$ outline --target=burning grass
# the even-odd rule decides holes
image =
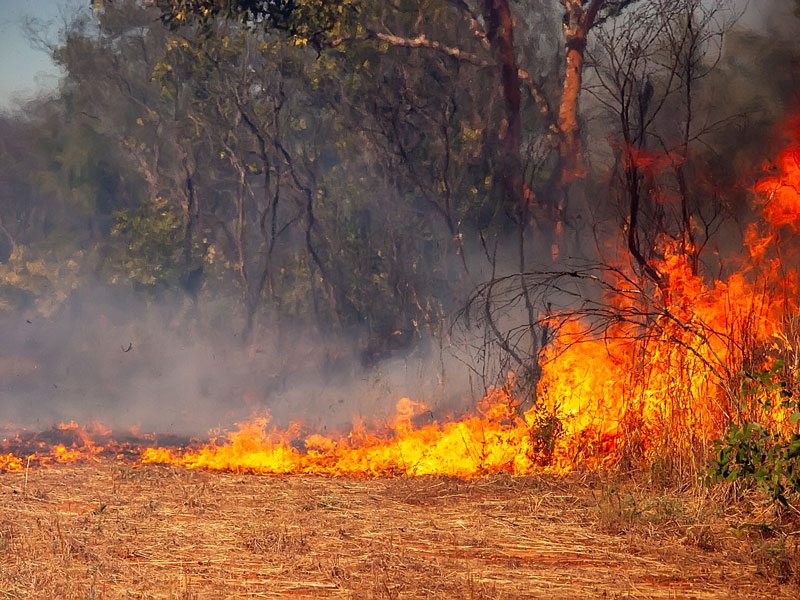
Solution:
[[[176,599],[297,597],[316,598],[560,598],[589,597],[797,598],[797,536],[786,536],[760,503],[730,505],[701,491],[679,494],[589,476],[512,478],[502,475],[470,481],[433,477],[363,480],[309,476],[262,477],[149,465],[134,467],[104,463],[73,464],[0,475],[0,598],[165,598]],[[764,525],[734,528],[730,526],[752,521]]]

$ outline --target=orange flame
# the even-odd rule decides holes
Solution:
[[[13,454],[9,453],[7,454],[0,454],[0,473],[5,472],[15,472],[22,471],[22,460],[16,457]]]
[[[603,300],[616,316],[597,333],[596,323],[563,317],[554,340],[545,353],[534,406],[524,411],[511,374],[505,386],[490,388],[473,415],[453,421],[424,423],[428,408],[405,397],[398,401],[394,418],[383,427],[369,427],[357,419],[349,434],[336,437],[304,433],[299,425],[283,430],[271,425],[268,416],[257,417],[199,447],[160,447],[153,437],[142,436],[132,445],[114,443],[109,431],[96,424],[88,432],[73,423],[62,425],[45,435],[5,440],[0,446],[0,471],[22,471],[20,455],[33,457],[38,465],[105,458],[136,460],[141,463],[169,463],[186,467],[264,474],[306,473],[368,477],[403,475],[447,475],[469,479],[489,473],[526,474],[544,470],[563,472],[579,467],[600,468],[627,456],[647,460],[670,450],[691,460],[704,452],[732,421],[755,419],[783,430],[789,429],[786,411],[763,402],[778,395],[775,389],[759,389],[744,399],[740,391],[745,371],[768,368],[775,358],[789,354],[796,358],[784,376],[796,382],[800,351],[800,327],[792,333],[790,325],[798,314],[797,238],[800,215],[800,145],[791,144],[779,155],[776,171],[755,184],[755,206],[762,218],[746,228],[741,256],[715,264],[715,278],[688,259],[697,251],[687,243],[663,237],[657,244],[653,266],[664,279],[656,287],[628,266],[609,270],[609,291]],[[633,155],[646,169],[655,170],[669,163],[656,155]]]
[[[414,426],[413,419],[427,410],[426,406],[403,397],[397,404],[396,414],[389,427],[388,435],[377,435],[357,426],[350,435],[336,440],[313,434],[304,440],[304,452],[297,448],[280,432],[268,429],[267,420],[257,420],[241,425],[238,431],[228,434],[222,444],[214,443],[195,451],[177,452],[159,448],[146,450],[140,459],[144,463],[172,463],[188,467],[264,474],[305,473],[372,477],[376,476],[444,474],[466,478],[497,472],[523,474],[541,470],[541,460],[532,435],[535,413],[533,409],[520,417],[510,391],[512,387],[492,388],[479,405],[480,415],[440,425],[436,423],[421,427]]]
[[[755,189],[760,195],[764,218],[774,227],[791,226],[796,232],[800,223],[800,146],[792,145],[781,152],[778,161],[778,167],[780,171],[778,175],[764,178],[756,185]]]

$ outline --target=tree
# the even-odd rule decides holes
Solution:
[[[187,293],[186,312],[216,308],[215,319],[256,342],[294,320],[348,337],[367,363],[412,347],[429,333],[447,347],[448,324],[474,288],[484,291],[483,339],[505,355],[499,363],[536,378],[537,356],[549,339],[547,302],[528,273],[549,263],[558,272],[581,236],[580,258],[604,259],[591,240],[621,240],[635,271],[651,289],[659,287],[660,240],[670,238],[699,272],[724,219],[736,211],[732,201],[722,202],[718,180],[730,165],[720,140],[737,138],[733,122],[708,102],[708,81],[729,85],[712,70],[721,35],[714,28],[715,5],[699,1],[514,3],[498,0],[233,2],[116,0],[94,4],[99,10],[76,21],[53,48],[66,73],[57,97],[1,124],[9,133],[0,141],[3,205],[0,209],[0,256],[35,265],[47,244],[66,239],[98,261],[87,269],[149,297]],[[500,289],[479,285],[490,279],[519,285],[518,306],[502,315]],[[740,90],[760,87],[740,79],[729,99],[750,106]],[[749,156],[740,142],[731,145],[741,162]],[[20,165],[35,165],[30,178]],[[509,326],[521,334],[509,339]]]
[[[492,68],[499,85],[491,87],[499,90],[504,109],[500,125],[495,132],[498,140],[498,177],[508,202],[525,218],[534,193],[527,181],[522,153],[523,141],[523,90],[544,121],[542,133],[550,138],[558,152],[560,179],[565,184],[580,168],[581,147],[579,131],[578,100],[581,88],[587,37],[593,28],[618,15],[637,0],[560,0],[564,10],[563,45],[564,53],[561,90],[555,94],[555,102],[550,101],[543,85],[518,65],[518,43],[515,39],[515,17],[507,0],[479,0],[473,4],[466,0],[441,0],[426,6],[415,2],[389,3],[364,3],[357,0],[282,2],[247,0],[157,0],[163,19],[175,27],[198,21],[205,28],[217,18],[233,19],[251,26],[284,32],[298,44],[310,44],[319,50],[362,41],[440,53],[478,69]],[[464,23],[471,35],[455,40],[445,39],[441,34],[447,30],[435,26],[442,21]],[[550,109],[553,104],[558,106],[557,112]]]
[[[693,274],[698,272],[700,255],[720,224],[724,212],[712,193],[706,198],[694,189],[705,189],[696,173],[691,183],[689,169],[698,159],[690,155],[713,130],[737,115],[728,115],[715,121],[697,116],[704,107],[697,102],[701,84],[717,67],[722,55],[724,37],[738,16],[727,9],[725,0],[710,3],[699,0],[659,0],[632,11],[616,27],[600,33],[593,56],[594,81],[589,91],[616,120],[620,137],[618,151],[619,172],[627,198],[626,247],[640,270],[660,288],[668,284],[651,262],[663,251],[663,237],[675,240],[678,251],[687,255]]]

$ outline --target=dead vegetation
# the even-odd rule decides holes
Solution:
[[[467,482],[441,478],[362,480],[309,477],[263,477],[213,473],[158,466],[134,467],[97,464],[31,470],[25,489],[24,473],[0,474],[0,598],[84,599],[196,599],[289,597],[373,599],[428,598],[491,599],[542,598],[797,598],[800,593],[798,537],[756,498],[733,504],[700,488],[681,493],[592,477],[559,479],[498,477]]]

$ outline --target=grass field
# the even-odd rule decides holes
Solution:
[[[469,482],[440,478],[362,480],[312,477],[265,477],[215,473],[160,466],[134,467],[101,463],[63,466],[0,475],[0,598],[89,599],[345,598],[360,599],[441,598],[466,599],[569,598],[800,598],[798,539],[789,523],[776,524],[773,510],[753,500],[730,504],[698,487],[681,494],[595,476],[559,478],[488,478]]]

